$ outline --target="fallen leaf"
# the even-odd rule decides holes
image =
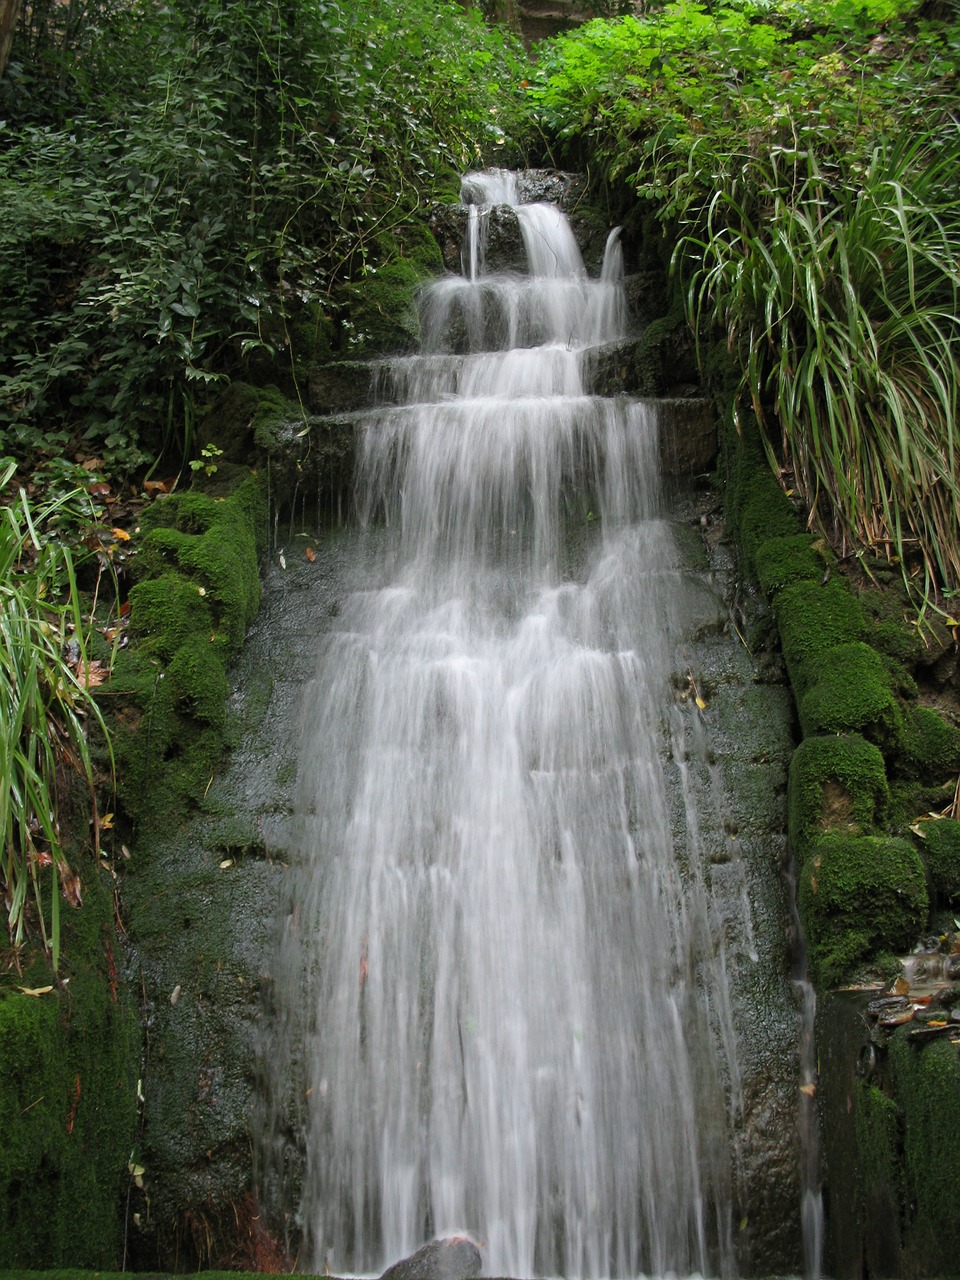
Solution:
[[[82,905],[82,887],[80,877],[69,868],[64,868],[61,872],[61,887],[63,895],[71,907],[78,908]]]
[[[47,985],[42,987],[32,988],[18,986],[17,989],[23,994],[27,996],[36,997],[49,993],[53,990],[53,985]]]
[[[305,552],[306,557],[309,562],[313,563],[316,558],[316,554],[312,547],[307,546]]]
[[[810,1097],[814,1097],[816,1093],[816,1085],[812,1083],[801,1085],[800,1092],[806,1096]]]
[[[129,541],[131,536],[127,531],[117,527],[111,527],[111,533],[114,538],[119,541]]]
[[[234,860],[230,858],[226,858],[219,863],[219,869],[228,869],[234,865]]]
[[[77,665],[75,670],[78,679],[83,686],[88,689],[94,688],[105,682],[110,676],[109,667],[100,660],[85,662],[81,661]]]

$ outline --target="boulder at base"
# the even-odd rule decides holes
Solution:
[[[470,1280],[481,1275],[482,1265],[480,1251],[476,1244],[466,1236],[459,1235],[433,1240],[408,1257],[394,1264],[383,1273],[381,1280]]]

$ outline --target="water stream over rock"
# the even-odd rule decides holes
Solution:
[[[518,204],[513,179],[501,173],[468,176],[463,274],[436,281],[423,298],[424,353],[385,364],[379,381],[383,407],[365,415],[357,482],[362,526],[350,580],[305,693],[294,822],[291,906],[273,976],[278,1015],[270,1025],[265,1068],[274,1081],[261,1168],[266,1201],[297,1195],[302,1266],[374,1273],[437,1234],[463,1229],[482,1242],[487,1274],[592,1277],[736,1272],[756,1253],[772,1270],[788,1255],[798,1232],[769,1221],[789,1201],[799,1218],[795,1141],[772,1134],[795,1125],[798,1022],[784,963],[778,840],[787,730],[766,724],[780,691],[757,692],[749,654],[725,635],[724,578],[694,545],[661,493],[656,405],[591,395],[586,375],[596,348],[625,334],[621,249],[612,234],[599,278],[589,278],[565,216],[553,204]],[[489,269],[483,234],[493,204],[516,205],[529,266],[526,275]]]

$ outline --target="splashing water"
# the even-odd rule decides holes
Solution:
[[[650,404],[594,398],[584,386],[585,352],[624,333],[622,255],[613,233],[600,279],[589,279],[566,218],[552,205],[516,206],[530,268],[525,276],[487,271],[482,228],[493,204],[517,204],[513,179],[501,173],[468,176],[464,276],[436,281],[423,300],[424,354],[390,363],[382,385],[393,403],[368,417],[357,475],[361,518],[376,534],[369,584],[348,599],[327,640],[307,700],[298,795],[302,855],[280,982],[298,1026],[303,1165],[299,1221],[311,1267],[374,1272],[438,1233],[465,1228],[483,1240],[487,1274],[597,1276],[732,1271],[730,1136],[737,1104],[737,1068],[721,938],[702,867],[698,815],[683,778],[696,734],[696,708],[677,701],[675,671],[703,589],[684,570],[660,504],[656,414]]]

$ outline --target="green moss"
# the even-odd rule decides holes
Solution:
[[[130,593],[130,627],[135,643],[119,654],[103,704],[111,722],[118,769],[118,797],[124,811],[136,820],[151,814],[182,814],[186,805],[200,801],[224,749],[226,729],[227,667],[240,649],[260,602],[259,552],[266,525],[264,495],[258,480],[248,474],[224,497],[194,490],[172,495],[143,513],[143,544],[134,564],[138,579]]]
[[[23,1267],[62,1264],[92,1267],[117,1264],[121,1255],[122,1197],[136,1126],[136,1076],[140,1050],[136,1021],[119,980],[112,891],[100,882],[98,870],[91,869],[83,876],[84,906],[64,914],[60,982],[56,982],[41,956],[20,979],[6,973],[0,986],[0,1172],[0,1265]],[[38,989],[52,985],[54,989],[34,997],[17,988]]]
[[[788,812],[790,841],[794,850],[802,850],[826,831],[835,830],[858,834],[873,833],[886,816],[889,794],[883,758],[878,748],[858,735],[808,737],[798,747],[792,757],[789,772]]]
[[[904,751],[905,720],[901,706],[894,693],[889,670],[881,657],[865,643],[853,642],[837,646],[822,655],[816,682],[800,699],[798,707],[799,718],[804,735],[858,733],[878,746],[888,759]]]
[[[755,425],[746,424],[742,438],[728,428],[722,442],[722,465],[727,481],[725,488],[725,515],[736,539],[745,568],[752,576],[757,574],[756,554],[760,546],[772,539],[795,537],[802,533],[801,520],[772,472]]]
[[[354,357],[404,352],[413,349],[419,343],[420,331],[417,301],[420,287],[429,273],[406,259],[400,259],[379,267],[361,280],[343,287],[340,295],[350,317],[342,321],[342,328],[346,331],[348,352]]]
[[[856,598],[839,578],[831,578],[827,583],[799,581],[785,587],[774,600],[774,609],[783,651],[795,697],[798,701],[822,676],[826,654],[838,646],[864,639],[865,622],[861,606]]]
[[[864,1229],[864,1246],[871,1275],[890,1275],[889,1266],[898,1259],[900,1241],[899,1232],[903,1194],[900,1164],[900,1114],[896,1102],[875,1085],[859,1079],[855,1083],[854,1100],[856,1128],[859,1217]]]
[[[904,1242],[911,1256],[911,1273],[918,1275],[944,1276],[956,1272],[960,1246],[960,1215],[957,1211],[957,1196],[960,1185],[960,1057],[955,1046],[945,1040],[922,1045],[911,1041],[907,1027],[894,1035],[889,1052],[896,1098],[903,1115],[903,1172],[907,1202],[911,1211],[906,1226]]]
[[[927,820],[917,826],[922,836],[921,851],[936,902],[941,905],[960,903],[960,822],[949,819]]]
[[[199,594],[198,584],[178,571],[161,571],[157,577],[135,584],[130,591],[131,611],[136,620],[137,632],[142,644],[160,659],[167,660],[184,644],[198,636],[209,636],[213,628],[213,619],[209,602]]]
[[[922,781],[936,784],[955,777],[960,769],[960,728],[946,721],[940,713],[929,707],[918,705],[907,708],[904,763],[911,774]]]
[[[769,538],[758,545],[755,556],[755,570],[758,583],[765,594],[771,597],[791,583],[797,581],[821,582],[824,574],[825,564],[822,550],[823,544],[808,534],[792,534],[785,536]]]
[[[829,833],[812,846],[803,864],[798,887],[798,903],[813,976],[819,985],[837,986],[855,966],[880,950],[902,951],[910,946],[926,924],[928,903],[924,869],[918,853],[909,842],[897,838]]]
[[[153,578],[173,569],[190,579],[211,611],[215,641],[225,643],[231,656],[238,652],[259,605],[258,537],[267,520],[260,485],[252,478],[241,484],[229,498],[217,499],[197,490],[173,495],[149,508],[143,519],[144,537],[134,565],[139,578]],[[139,627],[135,608],[131,613],[131,627]]]
[[[636,346],[632,371],[633,384],[640,394],[651,396],[663,395],[678,384],[698,381],[689,329],[681,309],[678,305],[667,315],[658,318],[646,325]]]

